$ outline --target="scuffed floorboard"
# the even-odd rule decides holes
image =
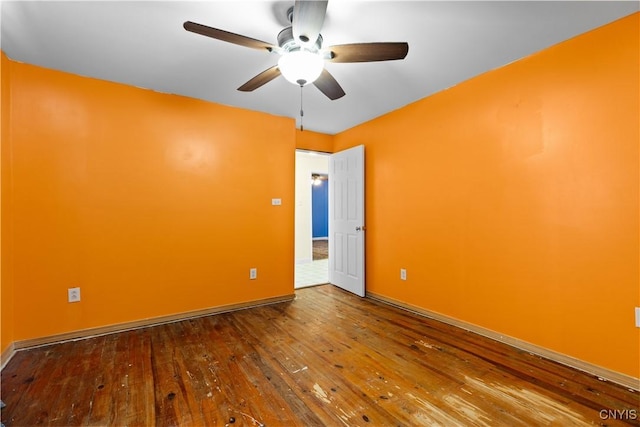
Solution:
[[[2,399],[8,406],[2,410],[2,422],[7,426],[43,425],[276,426],[614,426],[640,425],[639,393],[463,330],[428,319],[374,301],[358,298],[329,285],[298,290],[293,301],[18,352],[2,372]]]

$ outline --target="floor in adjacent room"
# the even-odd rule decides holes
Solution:
[[[637,417],[639,393],[629,389],[455,327],[366,298],[359,298],[329,284],[297,290],[295,300],[17,352],[1,373],[2,398],[7,405],[2,411],[2,421],[6,426],[57,425],[95,425],[300,426],[536,426],[639,425]],[[616,419],[608,414],[628,414],[625,420]]]
[[[300,264],[296,264],[295,269],[295,288],[297,289],[320,284],[325,284],[329,282],[328,275],[328,259],[321,260]]]
[[[296,264],[295,269],[295,288],[297,289],[310,286],[314,286],[320,284],[325,284],[329,282],[328,273],[329,268],[328,257],[328,240],[324,239],[313,240],[312,254],[313,252],[313,261],[311,262]]]

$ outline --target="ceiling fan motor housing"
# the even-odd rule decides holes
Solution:
[[[285,28],[278,34],[277,38],[278,46],[286,52],[290,52],[300,50],[301,46],[297,43],[293,35],[293,31],[291,26]],[[321,49],[323,40],[322,35],[319,34],[317,40],[313,45],[309,47],[305,47],[305,49],[315,53],[319,52]]]

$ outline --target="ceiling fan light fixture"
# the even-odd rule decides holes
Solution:
[[[294,84],[301,86],[314,82],[320,75],[324,67],[324,59],[317,53],[301,49],[284,53],[278,61],[278,67],[285,79]]]

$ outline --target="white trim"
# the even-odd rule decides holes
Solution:
[[[15,345],[13,342],[1,353],[0,358],[0,370],[2,370],[15,354],[16,352]]]
[[[600,380],[613,382],[634,390],[640,391],[640,379],[593,364],[516,338],[504,335],[488,329],[435,312],[374,293],[367,292],[366,296],[374,300],[429,318],[460,328],[537,355],[550,360],[595,376]]]
[[[154,326],[176,322],[195,318],[224,313],[273,304],[290,301],[295,299],[295,294],[281,296],[229,305],[221,306],[169,315],[123,323],[75,331],[49,336],[17,341],[13,342],[1,355],[2,362],[1,369],[3,369],[16,352],[28,349],[71,341],[75,341]]]

